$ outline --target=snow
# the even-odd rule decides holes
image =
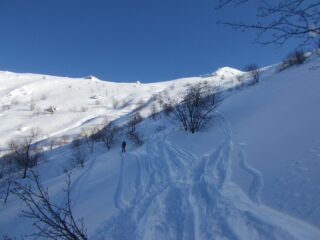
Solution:
[[[263,68],[262,81],[254,86],[246,86],[239,82],[237,76],[246,74],[235,69],[224,67],[209,75],[148,84],[106,82],[93,77],[74,79],[70,78],[5,72],[0,72],[0,105],[10,105],[10,109],[1,111],[0,140],[1,149],[5,149],[7,141],[22,134],[35,127],[40,127],[42,131],[41,139],[77,135],[83,127],[101,124],[106,119],[122,124],[139,107],[143,116],[148,116],[156,94],[160,93],[166,96],[177,96],[185,89],[186,85],[204,81],[218,87],[220,91],[238,87],[239,89],[223,94],[224,100],[214,113],[210,124],[200,132],[192,135],[182,131],[172,119],[162,117],[155,121],[147,117],[137,128],[144,137],[145,145],[138,147],[128,140],[127,154],[120,153],[120,143],[125,136],[118,137],[118,146],[109,151],[101,144],[96,144],[83,168],[71,166],[70,145],[60,146],[46,153],[46,160],[36,166],[43,182],[48,187],[51,199],[57,203],[63,203],[65,197],[61,191],[65,186],[65,169],[71,170],[73,210],[77,218],[83,217],[90,239],[194,239],[198,240],[219,239],[319,239],[320,235],[320,179],[319,175],[320,165],[320,109],[316,104],[320,101],[319,58],[313,56],[307,63],[278,73],[275,65]],[[31,222],[18,216],[24,205],[14,196],[10,196],[6,204],[0,204],[0,235],[9,235],[17,238],[34,231]],[[56,113],[48,114],[42,111],[51,106],[57,107]],[[39,113],[29,108],[30,102],[35,102]],[[120,101],[122,107],[113,109],[114,100]]]

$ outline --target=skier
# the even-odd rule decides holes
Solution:
[[[121,145],[122,147],[122,152],[125,153],[126,143],[126,141],[123,141]]]

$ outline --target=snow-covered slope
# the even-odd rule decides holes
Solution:
[[[320,100],[319,63],[318,58],[314,58],[304,65],[276,73],[272,67],[263,72],[261,83],[240,90],[228,95],[217,109],[210,124],[199,133],[191,135],[182,131],[172,119],[162,118],[155,121],[147,118],[138,127],[145,140],[145,144],[139,148],[129,141],[127,153],[121,154],[117,147],[108,152],[102,144],[97,144],[84,167],[73,169],[71,191],[75,215],[84,218],[90,239],[195,239],[199,240],[214,239],[320,239],[320,178],[318,173],[320,169],[320,112],[317,104]],[[225,89],[237,85],[237,70],[225,68],[207,76],[150,84],[124,84],[105,82],[94,79],[74,79],[35,75],[1,73],[1,104],[12,105],[10,109],[1,112],[1,142],[3,149],[7,140],[34,126],[41,126],[45,135],[54,136],[78,133],[83,126],[98,123],[104,119],[123,119],[143,101],[146,105],[142,112],[145,117],[149,114],[153,94],[161,92],[170,96],[179,94],[186,84],[205,80]],[[63,171],[71,160],[71,156],[68,145],[47,152],[47,160],[39,165],[37,169],[53,200],[58,204],[64,201],[63,189],[66,177]],[[28,220],[19,217],[19,213],[24,207],[14,196],[10,196],[8,202],[0,205],[0,233],[18,237],[35,231]],[[114,98],[131,103],[120,109],[114,109],[111,104]],[[41,109],[40,114],[36,114],[27,107],[32,98]],[[58,107],[55,114],[45,114],[41,111],[51,105]],[[74,108],[79,109],[84,106],[88,108],[84,111],[69,111]]]
[[[0,146],[4,146],[8,140],[21,135],[30,129],[36,127],[40,127],[42,132],[43,137],[53,136],[58,137],[69,132],[73,129],[76,131],[89,124],[97,124],[105,119],[112,120],[116,119],[129,113],[141,105],[148,104],[152,101],[151,97],[159,93],[176,95],[185,86],[189,83],[193,83],[207,81],[216,86],[224,88],[228,88],[234,86],[238,83],[235,77],[243,73],[233,68],[234,75],[230,75],[233,69],[228,68],[225,74],[220,70],[218,75],[205,77],[196,77],[186,78],[164,82],[148,84],[138,83],[118,83],[103,81],[99,80],[92,76],[77,79],[64,77],[58,77],[34,74],[20,74],[8,72],[0,72],[0,114],[1,118],[0,135]],[[57,111],[53,114],[46,110],[53,106]],[[149,112],[141,112],[145,115]]]

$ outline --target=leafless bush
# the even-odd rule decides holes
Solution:
[[[109,151],[115,141],[116,135],[119,130],[120,129],[111,122],[107,124],[106,125],[101,131],[101,139],[104,143]]]
[[[128,124],[129,132],[133,132],[136,131],[136,127],[143,119],[140,113],[138,112],[137,112],[131,116],[128,122]]]
[[[73,159],[76,164],[81,166],[82,168],[84,165],[85,160],[86,162],[87,155],[86,151],[80,138],[77,138],[73,140],[72,145],[72,153]]]
[[[83,128],[81,132],[81,135],[89,148],[91,153],[93,153],[94,148],[94,144],[99,141],[100,137],[99,131],[100,133],[100,128],[97,126],[93,126],[95,127],[91,127]]]
[[[56,112],[57,110],[56,106],[53,106],[53,105],[44,110],[52,114]]]
[[[112,100],[112,105],[113,109],[118,109],[120,104],[120,101],[117,99],[113,97]]]
[[[255,83],[258,83],[259,81],[260,75],[260,71],[258,65],[254,64],[250,64],[245,67],[245,71],[249,72],[249,73],[253,79]]]
[[[173,100],[173,109],[175,116],[181,124],[185,131],[190,131],[192,134],[198,131],[202,128],[204,124],[208,122],[210,118],[210,113],[217,107],[218,103],[216,96],[213,89],[209,85],[201,84],[202,83],[190,86],[186,91],[181,101]]]
[[[162,105],[163,112],[167,118],[168,116],[169,118],[170,114],[174,111],[174,108],[171,101],[169,102],[170,101],[166,102]]]
[[[279,68],[279,71],[281,71],[291,67],[297,65],[303,64],[307,57],[306,56],[304,51],[302,50],[295,50],[295,51],[289,54],[282,62]]]
[[[137,106],[135,110],[137,111],[141,111],[145,105],[145,101],[142,99],[141,99],[137,102]]]
[[[25,185],[17,181],[14,182],[14,187],[12,192],[25,203],[26,207],[21,214],[24,217],[32,220],[37,232],[31,235],[35,238],[53,239],[55,240],[59,239],[72,240],[86,240],[88,239],[83,219],[76,220],[73,215],[72,209],[70,189],[71,185],[70,175],[68,175],[66,182],[67,186],[64,190],[66,197],[66,203],[61,207],[52,202],[47,188],[43,186],[37,173],[31,171],[30,181],[34,187],[30,185]]]
[[[136,145],[140,146],[144,144],[143,137],[136,131],[131,132],[133,131],[129,132],[128,131],[127,135]]]
[[[244,78],[242,74],[238,74],[240,75],[236,75],[236,79],[239,83],[243,81]]]
[[[17,165],[23,168],[23,174],[22,178],[25,178],[27,173],[28,168],[31,168],[36,165],[40,157],[41,151],[41,150],[35,143],[36,138],[38,137],[40,133],[40,129],[31,129],[27,136],[23,136],[18,139],[13,140],[9,141],[8,146],[8,148],[10,152],[8,155]]]
[[[151,107],[151,114],[150,115],[153,120],[156,120],[158,116],[158,112],[159,112],[158,108],[154,103]]]
[[[138,145],[142,145],[144,143],[142,139],[142,137],[137,131],[137,126],[143,119],[140,113],[138,112],[137,112],[133,115],[132,115],[128,122],[127,127],[127,136]]]
[[[50,149],[51,152],[53,149],[53,148],[57,142],[56,139],[52,138],[48,141],[48,142]]]

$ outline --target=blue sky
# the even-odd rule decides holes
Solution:
[[[244,33],[216,24],[217,20],[239,19],[254,20],[254,9],[250,6],[239,8],[230,7],[219,11],[215,11],[215,1],[209,0],[70,0],[0,0],[0,70],[39,73],[63,76],[76,77],[94,75],[100,79],[123,82],[139,81],[144,82],[150,82],[173,79],[188,76],[194,76],[213,72],[217,67],[229,66],[241,69],[248,63],[256,63],[261,66],[271,64],[281,60],[290,51],[295,47],[294,43],[288,44],[279,50],[273,46],[263,46],[252,43],[255,35],[249,32]]]

